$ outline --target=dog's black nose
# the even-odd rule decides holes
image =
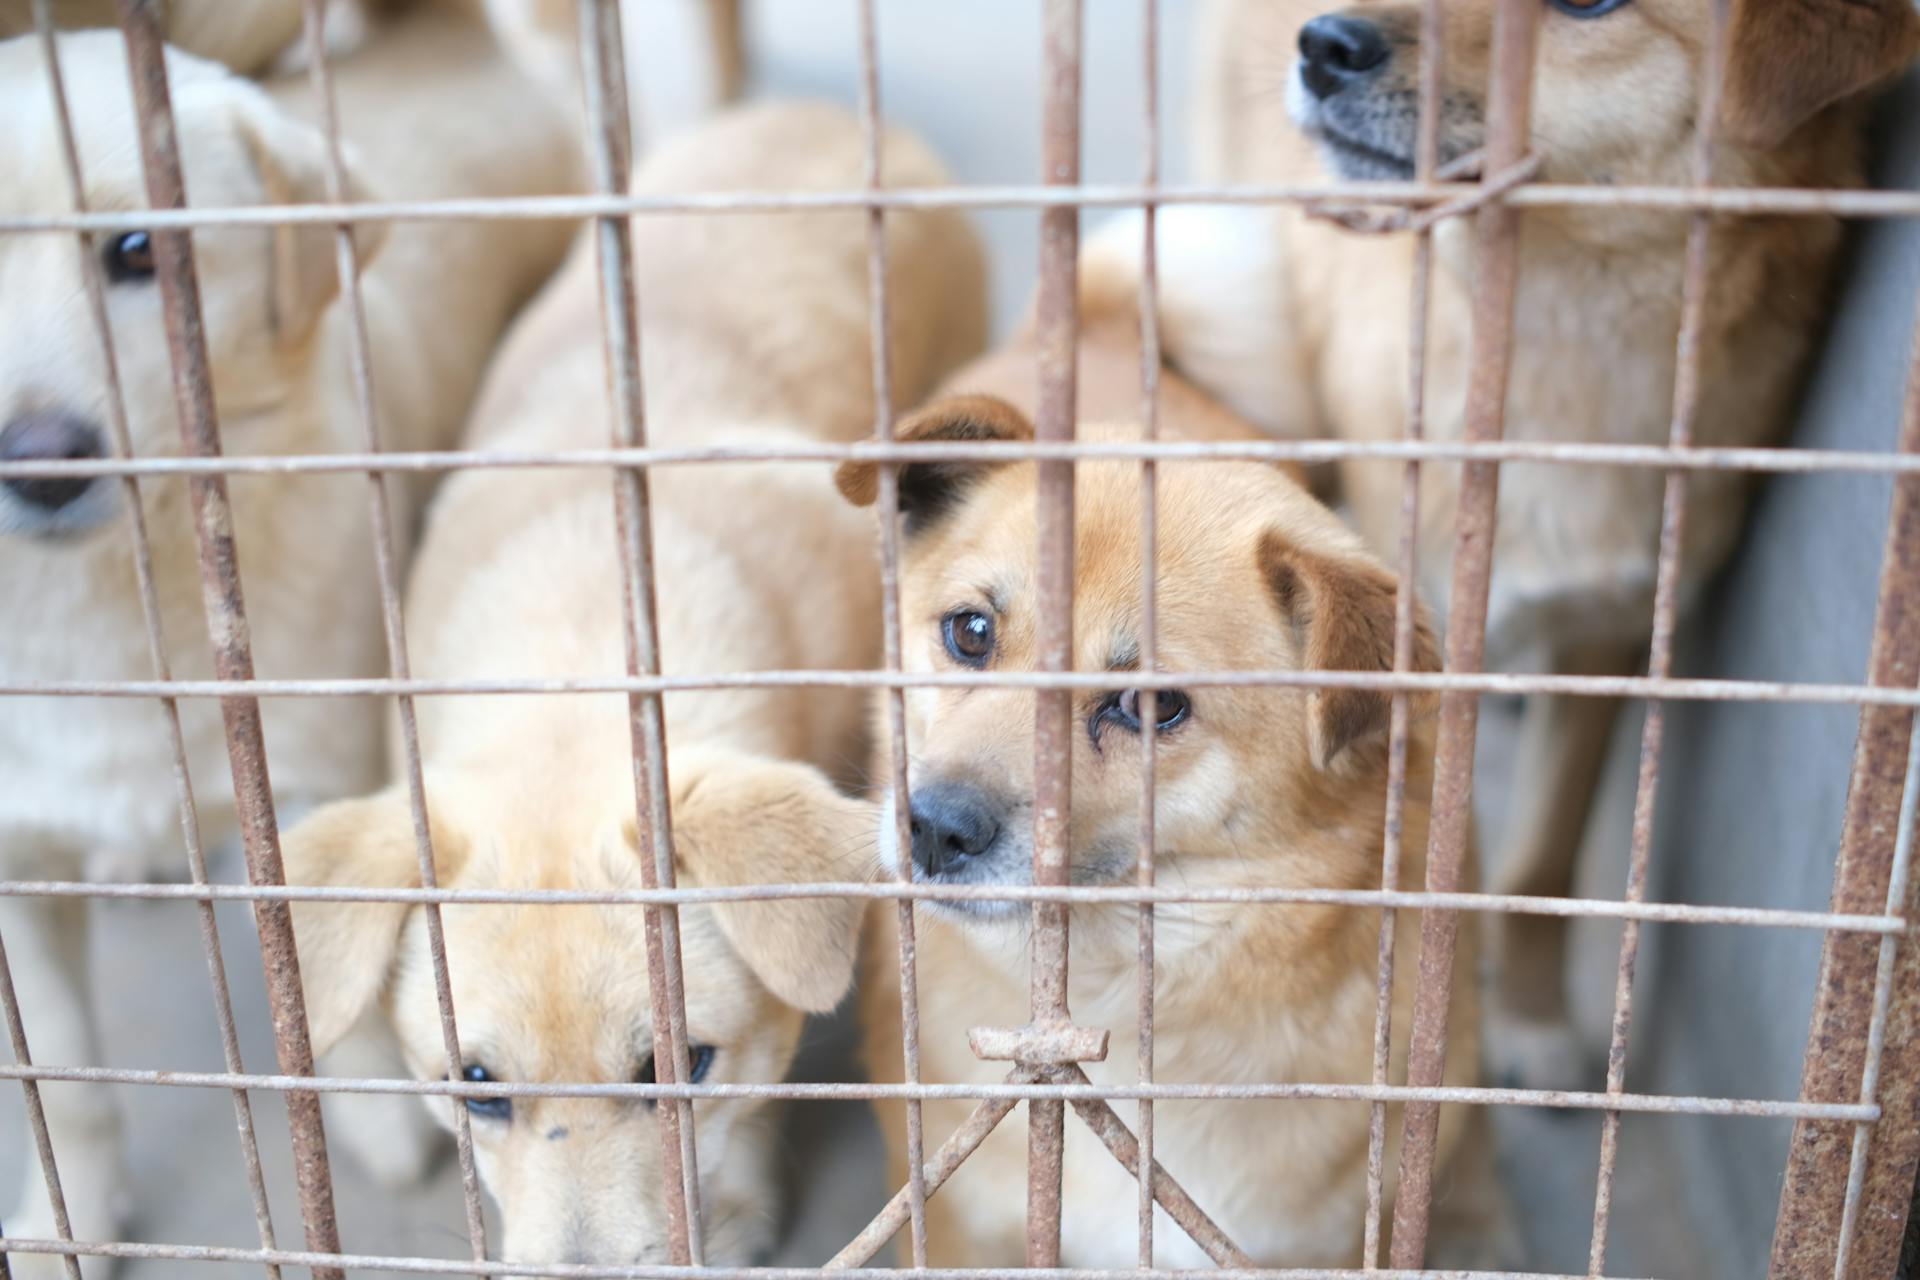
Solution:
[[[20,416],[0,430],[0,458],[9,461],[51,461],[104,457],[102,435],[92,424],[71,415],[51,412],[37,412]],[[4,486],[16,499],[47,512],[58,511],[80,498],[93,482],[85,477],[10,477],[4,480]]]
[[[915,789],[911,799],[911,826],[914,862],[923,875],[931,877],[953,872],[967,861],[988,851],[1000,832],[1000,807],[982,789],[966,783],[938,782]]]
[[[1311,20],[1301,30],[1298,43],[1301,60],[1301,76],[1306,87],[1317,98],[1328,98],[1348,85],[1364,78],[1387,62],[1391,51],[1379,28],[1366,19],[1346,14],[1326,14]]]

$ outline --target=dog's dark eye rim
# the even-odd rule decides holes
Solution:
[[[996,628],[992,615],[970,608],[952,610],[942,619],[941,630],[944,645],[950,657],[963,665],[978,669],[984,667],[993,654],[996,641]]]
[[[1626,6],[1632,0],[1569,0],[1549,0],[1550,6],[1561,12],[1577,18],[1588,19],[1605,15]]]
[[[689,1065],[689,1077],[687,1083],[696,1085],[702,1083],[710,1071],[718,1050],[713,1045],[693,1043],[688,1045]],[[653,1084],[657,1082],[654,1057],[649,1053],[636,1073],[634,1082],[638,1084]],[[655,1105],[656,1099],[646,1099],[646,1104],[649,1108]]]
[[[148,232],[136,230],[122,233],[107,240],[102,253],[102,261],[110,282],[115,283],[150,279],[155,269],[152,240]]]
[[[1136,734],[1141,729],[1140,712],[1141,689],[1129,689],[1112,692],[1104,696],[1096,707],[1089,727],[1097,743],[1100,730],[1105,724],[1114,724]],[[1163,689],[1155,692],[1156,731],[1161,734],[1168,733],[1186,721],[1191,716],[1192,704],[1188,693],[1177,689]]]
[[[469,1097],[464,1100],[471,1114],[488,1119],[507,1119],[511,1117],[512,1099],[505,1097]],[[467,1064],[462,1071],[462,1079],[470,1083],[487,1083],[495,1079],[484,1065],[476,1062]]]

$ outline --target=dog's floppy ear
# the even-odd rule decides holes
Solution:
[[[1387,569],[1359,558],[1328,555],[1302,549],[1274,530],[1264,535],[1258,551],[1260,567],[1299,643],[1304,667],[1311,670],[1379,672],[1393,669],[1397,580]],[[1347,747],[1387,730],[1390,716],[1391,695],[1379,690],[1329,688],[1313,690],[1309,697],[1308,744],[1316,766],[1329,769]],[[1416,617],[1412,667],[1417,671],[1437,671],[1441,664],[1434,635],[1424,619]]]
[[[673,817],[678,868],[690,883],[702,886],[861,881],[869,879],[878,820],[876,806],[840,795],[823,775],[806,765],[725,756],[693,766],[675,760]],[[828,1012],[836,1006],[851,985],[864,903],[823,898],[714,903],[713,912],[728,944],[777,999],[806,1012]]]
[[[270,204],[312,204],[328,202],[326,143],[317,131],[289,116],[261,91],[250,85],[241,85],[235,99],[235,125]],[[335,229],[331,224],[307,223],[272,227],[270,321],[275,337],[286,346],[303,341],[342,288],[337,269]],[[362,270],[372,261],[385,237],[385,223],[369,222],[354,225],[354,240]],[[343,150],[346,200],[357,204],[372,198],[350,150]]]
[[[324,1054],[359,1020],[383,993],[392,973],[401,930],[410,907],[403,903],[294,901],[291,911],[315,1054]],[[294,885],[416,889],[421,883],[411,808],[404,788],[393,788],[367,797],[331,803],[315,811],[286,834],[283,847],[286,881]],[[445,874],[457,863],[459,844],[455,835],[437,823],[433,829],[437,867]]]
[[[1720,123],[1725,138],[1739,145],[1762,148],[1778,145],[1822,109],[1899,72],[1920,52],[1920,13],[1912,0],[1734,0],[1727,76]]]
[[[956,395],[935,400],[905,417],[896,425],[895,438],[899,442],[1026,441],[1034,438],[1034,427],[1020,410],[1005,401],[988,395]],[[995,463],[926,461],[903,465],[899,472],[899,508],[909,534],[919,531],[953,505],[971,481]],[[847,500],[858,506],[872,505],[878,497],[878,465],[867,462],[846,462],[836,470],[836,484]]]

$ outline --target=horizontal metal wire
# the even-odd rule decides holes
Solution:
[[[1358,689],[1380,691],[1537,694],[1692,701],[1920,707],[1920,688],[1737,680],[1463,672],[1355,672],[1307,670],[1108,672],[920,672],[787,670],[740,673],[469,680],[376,677],[335,679],[0,681],[0,697],[147,697],[188,698],[386,696],[484,696],[683,692],[786,687],[895,688],[980,688],[1109,690],[1121,684],[1139,689],[1252,688]]]
[[[0,880],[0,896],[140,900],[278,900],[311,902],[497,905],[677,905],[823,898],[926,901],[1061,902],[1088,905],[1168,904],[1303,905],[1448,909],[1499,913],[1903,935],[1920,931],[1901,917],[1762,908],[1412,890],[1263,887],[1199,888],[1168,885],[1022,886],[830,882],[611,890],[406,888],[327,885],[179,884]]]
[[[386,221],[533,220],[684,213],[746,213],[846,209],[1089,208],[1182,205],[1356,205],[1431,206],[1481,193],[1478,184],[1423,184],[1409,182],[1272,185],[1192,185],[1150,188],[1135,184],[1062,186],[1006,185],[871,190],[751,191],[646,195],[552,196],[388,202],[293,204],[155,211],[97,211],[80,214],[0,214],[0,233],[87,232]],[[1524,184],[1503,195],[1503,203],[1522,208],[1631,208],[1760,216],[1835,216],[1872,219],[1920,217],[1920,192],[1778,188],[1699,189],[1680,187]]]
[[[1413,1087],[1382,1084],[1306,1082],[1231,1084],[1166,1083],[1139,1084],[945,1083],[894,1084],[797,1082],[695,1085],[565,1082],[472,1084],[464,1082],[34,1065],[0,1065],[0,1079],[161,1087],[493,1098],[746,1098],[860,1102],[888,1099],[1118,1100],[1423,1102],[1754,1118],[1793,1118],[1874,1123],[1880,1119],[1879,1107],[1868,1104],[1827,1104],[1788,1100],[1446,1086]]]
[[[549,1277],[559,1280],[820,1280],[820,1269],[795,1267],[686,1267],[651,1265],[547,1264],[443,1259],[143,1243],[102,1244],[6,1238],[6,1248],[22,1253],[260,1265],[344,1267],[354,1271],[393,1271],[418,1274]],[[915,1280],[1350,1280],[1359,1272],[1336,1268],[1228,1268],[1197,1270],[1142,1268],[1111,1270],[1080,1268],[1008,1268],[968,1269],[927,1267],[910,1271]],[[1585,1276],[1535,1272],[1378,1269],[1365,1273],[1374,1280],[1588,1280]],[[850,1280],[898,1280],[904,1272],[889,1268],[862,1267],[837,1270],[833,1275]]]
[[[1343,460],[1499,462],[1673,470],[1821,473],[1920,474],[1920,458],[1905,453],[1788,448],[1714,448],[1514,440],[1480,441],[1416,440],[1286,440],[1188,441],[1175,439],[993,442],[946,441],[819,443],[799,445],[510,450],[65,459],[0,461],[0,480],[185,475],[270,475],[518,469],[601,469],[775,462],[960,462],[1005,463],[1041,460],[1331,462]]]

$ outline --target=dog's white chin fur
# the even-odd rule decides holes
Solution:
[[[1310,136],[1317,136],[1319,127],[1319,109],[1317,100],[1306,87],[1299,62],[1296,58],[1289,71],[1284,88],[1285,101],[1289,115],[1296,125]]]

